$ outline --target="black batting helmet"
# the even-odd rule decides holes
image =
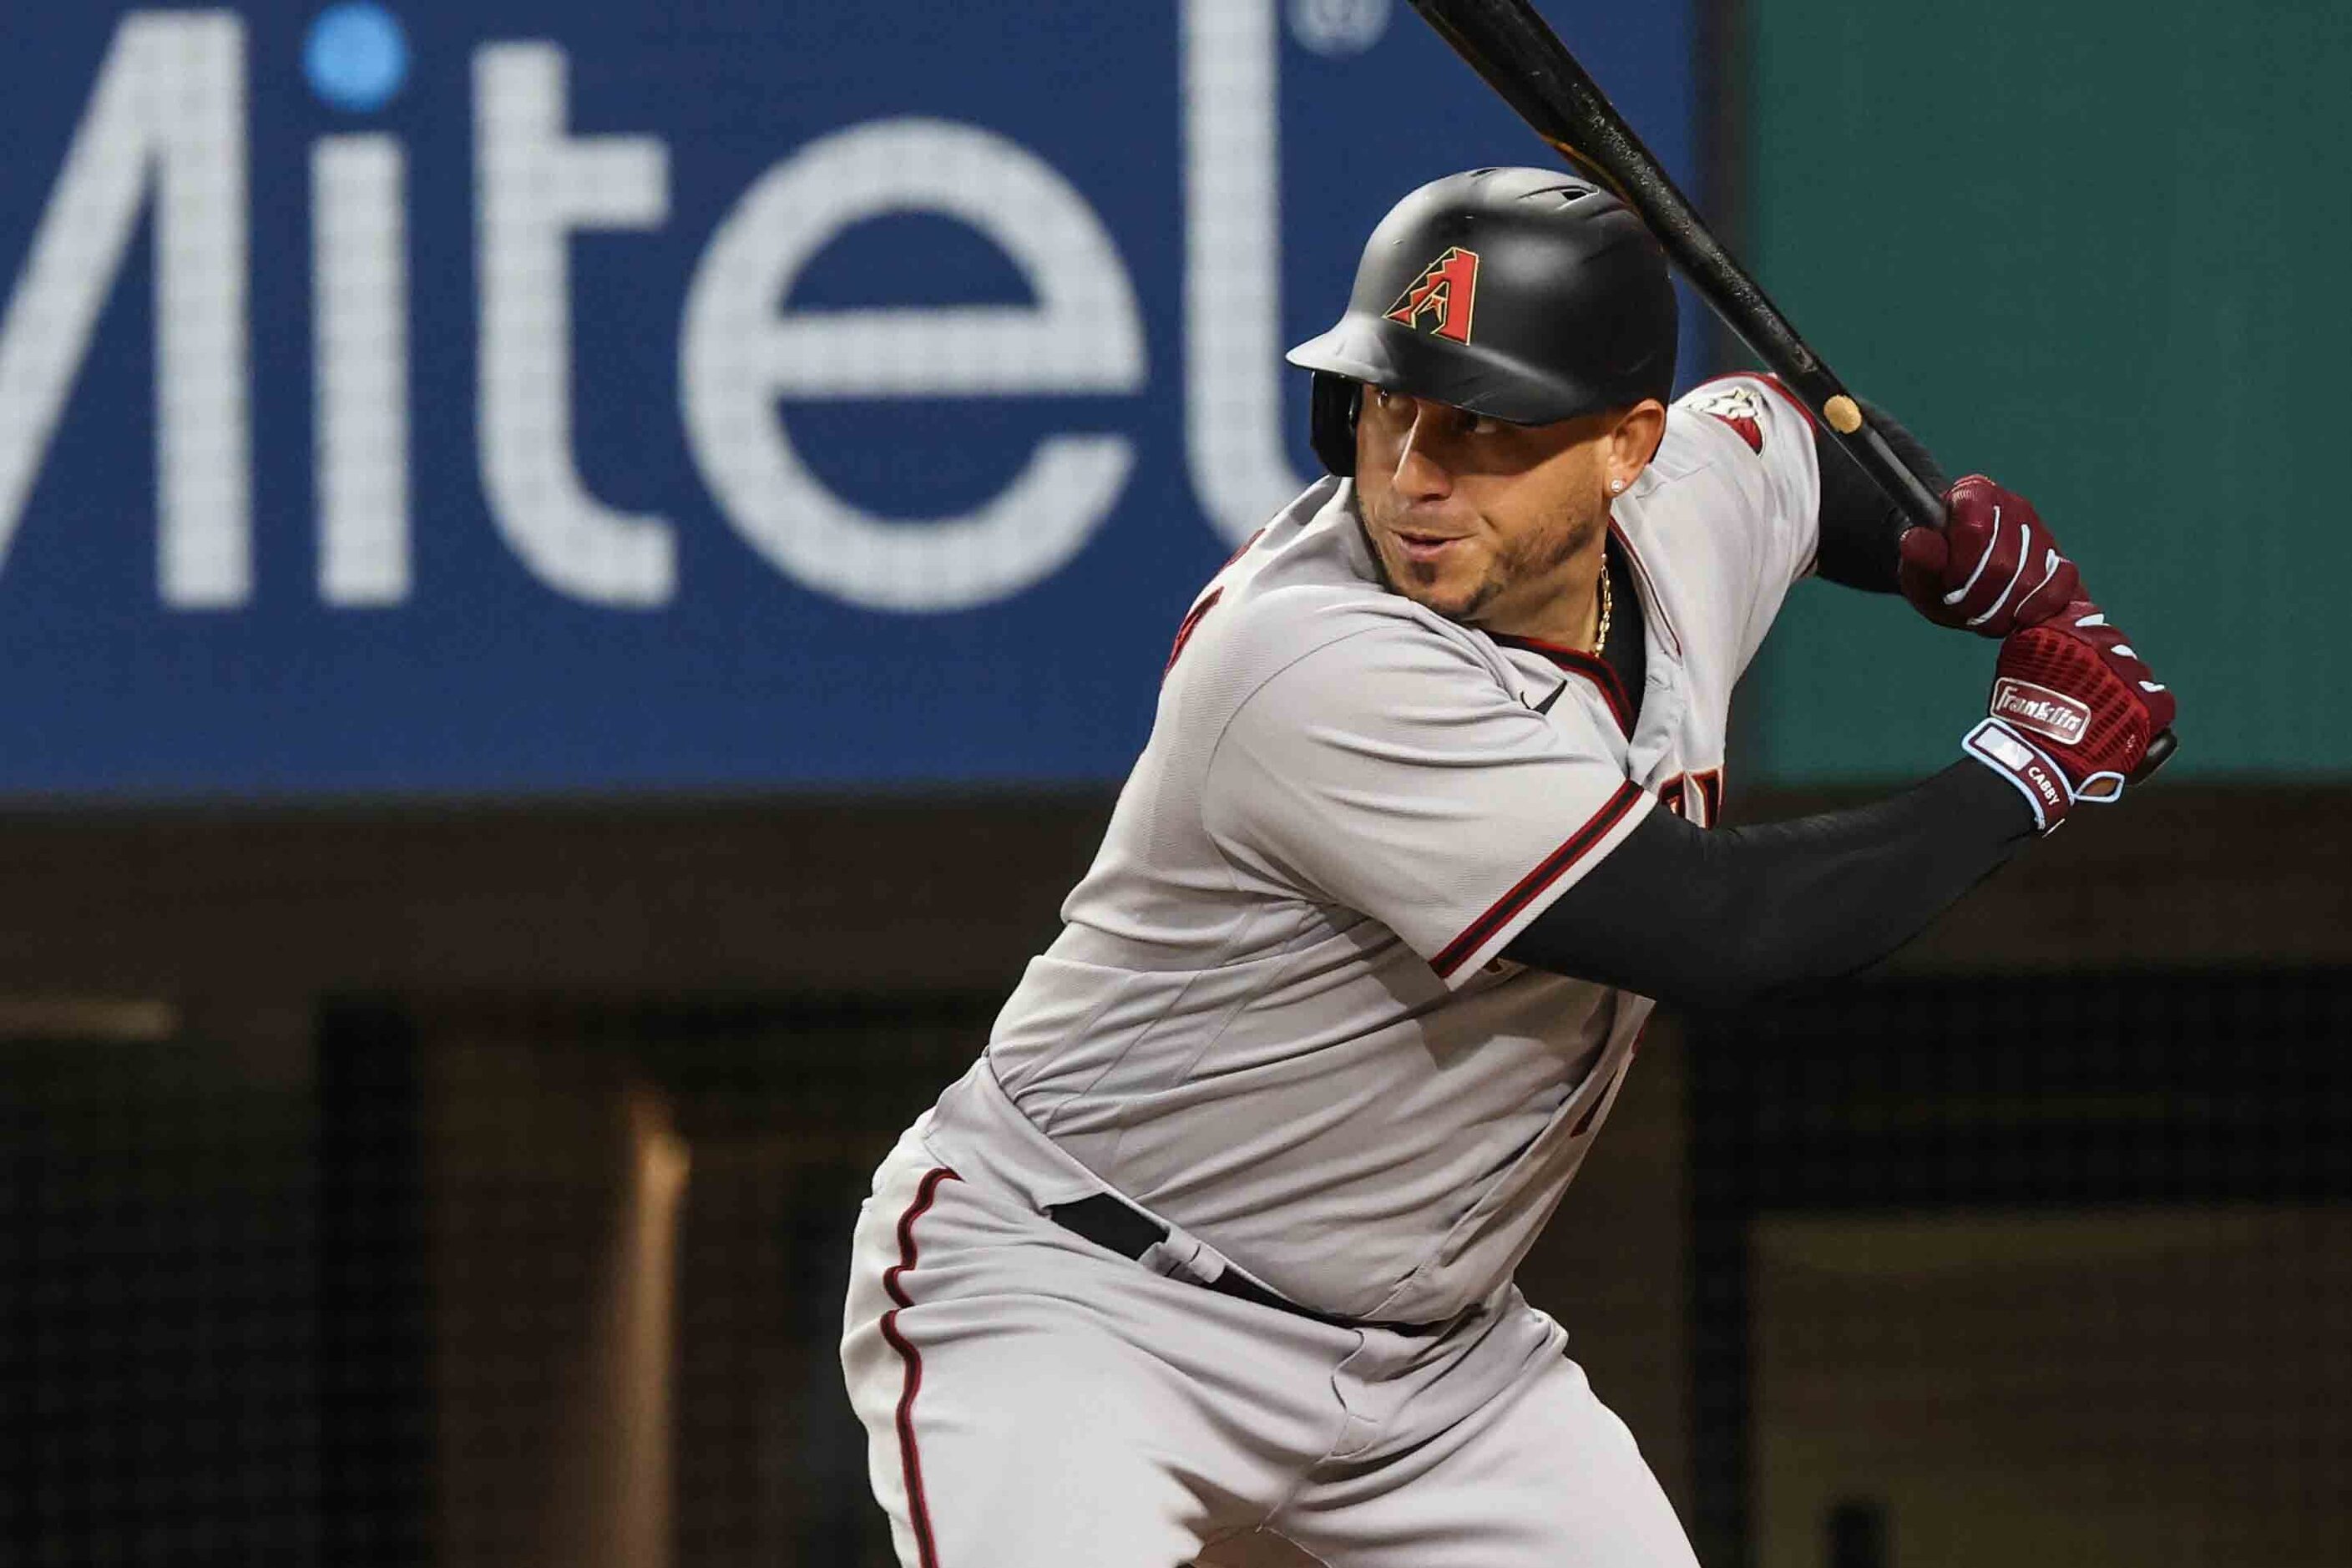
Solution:
[[[1664,253],[1639,217],[1611,192],[1580,173],[1530,168],[1484,168],[1439,179],[1408,195],[1379,223],[1363,250],[1346,313],[1333,329],[1289,351],[1288,361],[1313,371],[1311,436],[1316,453],[1335,475],[1352,474],[1361,384],[1367,383],[1514,423],[1547,423],[1669,395],[1676,353],[1676,306]]]

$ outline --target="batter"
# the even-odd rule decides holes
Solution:
[[[1671,407],[1675,300],[1656,244],[1613,195],[1561,171],[1502,168],[1451,176],[1412,194],[1373,232],[1340,324],[1290,355],[1313,372],[1314,444],[1331,473],[1283,510],[1201,593],[1177,631],[1152,732],[1055,943],[1030,964],[982,1057],[881,1165],[858,1229],[842,1354],[851,1396],[870,1434],[873,1482],[906,1568],[1168,1568],[1258,1531],[1283,1537],[1333,1568],[1689,1565],[1692,1550],[1636,1447],[1511,1279],[1604,1122],[1656,1000],[1714,1006],[1850,972],[1884,955],[2081,801],[2114,799],[2173,703],[2093,603],[2029,504],[1980,477],[1949,488],[1948,531],[1911,531],[1782,389],[1760,376],[1710,382]],[[1720,828],[1728,700],[1794,581],[1813,571],[1861,589],[1903,592],[1933,620],[2002,639],[1993,700],[1952,767],[1902,796],[1796,823]],[[1924,472],[1927,454],[1875,409],[1873,421]]]

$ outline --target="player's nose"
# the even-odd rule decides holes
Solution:
[[[1439,499],[1451,492],[1452,478],[1434,438],[1438,436],[1434,405],[1419,403],[1400,446],[1391,482],[1400,497],[1410,500]]]

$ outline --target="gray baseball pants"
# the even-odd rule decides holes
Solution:
[[[916,1124],[879,1168],[856,1234],[842,1353],[849,1395],[868,1433],[871,1479],[905,1568],[1173,1568],[1181,1563],[1256,1562],[1270,1536],[1333,1568],[1696,1568],[1684,1531],[1624,1425],[1595,1397],[1557,1324],[1509,1289],[1437,1334],[1337,1327],[1157,1273],[1061,1228],[1012,1173],[952,1173]]]

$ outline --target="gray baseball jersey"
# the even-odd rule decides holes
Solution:
[[[985,1057],[930,1114],[926,1141],[965,1175],[990,1167],[1008,1105],[1101,1182],[1200,1245],[1206,1272],[1233,1266],[1283,1296],[1328,1313],[1434,1322],[1505,1286],[1572,1177],[1625,1074],[1651,1002],[1500,959],[1514,936],[1661,805],[1705,824],[1718,811],[1730,691],[1815,549],[1819,474],[1806,413],[1764,379],[1735,376],[1703,386],[1674,406],[1657,458],[1613,508],[1613,527],[1638,584],[1648,683],[1636,707],[1598,659],[1454,624],[1382,586],[1344,480],[1321,481],[1278,515],[1203,591],[1181,626],[1148,744],[1126,785],[1095,864],[1065,905],[1062,935],[1029,969],[1003,1012]]]

